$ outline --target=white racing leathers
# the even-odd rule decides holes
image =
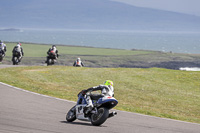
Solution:
[[[105,96],[109,96],[113,97],[114,95],[114,90],[113,86],[101,85],[94,87],[88,89],[89,92],[99,90],[101,90],[101,94],[97,95],[95,95],[95,96],[91,94],[92,95],[88,95],[87,94],[86,99],[88,105],[86,106],[91,107],[93,107],[92,101],[91,97],[96,97],[103,96],[101,97]]]

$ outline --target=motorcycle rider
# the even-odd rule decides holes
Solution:
[[[78,67],[83,67],[84,65],[80,58],[76,58],[78,59],[74,62],[73,66]]]
[[[5,53],[7,49],[6,48],[6,44],[2,42],[4,41],[0,40],[0,50],[2,50],[2,52],[3,56],[2,54],[3,58],[5,55]]]
[[[48,57],[47,55],[47,60],[44,62],[48,63],[47,62],[50,57],[51,52],[52,53],[56,54],[55,55],[54,59],[55,57],[56,61],[59,55],[58,54],[58,50],[57,50],[55,45],[52,45],[52,48],[49,48],[48,52],[47,50]]]
[[[101,85],[89,88],[87,90],[83,90],[82,93],[85,94],[86,98],[87,105],[86,106],[84,109],[84,113],[87,114],[92,110],[94,106],[93,105],[92,100],[97,100],[102,97],[107,96],[115,97],[114,96],[114,94],[113,81],[109,80],[106,80],[104,83],[104,85]],[[101,94],[93,94],[87,92],[90,92],[95,91],[97,90],[101,90]]]
[[[12,53],[13,53],[12,59],[13,61],[15,56],[18,52],[19,56],[20,54],[19,58],[19,62],[21,62],[21,60],[24,55],[23,49],[20,42],[18,43],[17,44],[13,49]]]

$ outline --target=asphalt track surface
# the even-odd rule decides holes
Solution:
[[[76,103],[69,101],[55,98],[34,93],[18,88],[13,87],[2,83],[0,83],[0,133],[89,133],[109,133],[171,133],[200,133],[200,124],[191,123],[155,117],[120,111],[117,111],[118,115],[112,118],[108,119],[103,125],[99,126],[92,126],[90,122],[75,120],[74,122],[70,123],[65,120],[66,112]]]

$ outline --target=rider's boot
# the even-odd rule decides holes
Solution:
[[[5,57],[5,53],[6,52],[2,51],[2,57]]]
[[[89,95],[86,99],[87,104],[84,108],[84,113],[87,115],[91,110],[92,112],[93,107],[94,107],[92,103],[92,101]]]
[[[21,62],[22,56],[19,57],[19,62]]]

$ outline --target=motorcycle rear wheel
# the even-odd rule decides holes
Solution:
[[[107,119],[109,115],[109,110],[106,108],[103,107],[99,108],[97,112],[99,113],[95,114],[92,114],[91,117],[91,121],[92,125],[97,126],[99,126],[104,123]]]
[[[69,122],[74,122],[72,121],[76,120],[76,111],[75,107],[77,106],[75,106],[71,108],[68,112],[66,116],[66,120]]]

